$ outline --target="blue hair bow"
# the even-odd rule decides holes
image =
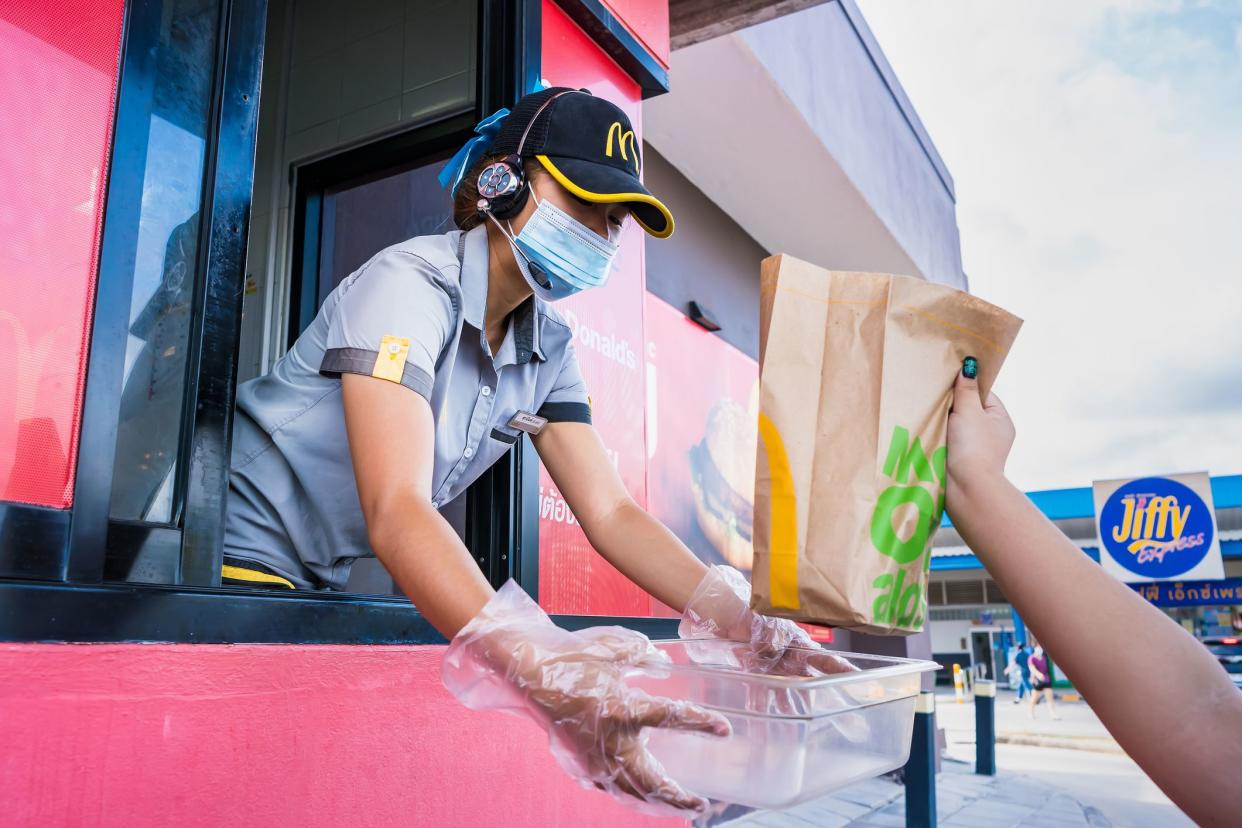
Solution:
[[[510,113],[509,109],[502,108],[478,123],[474,128],[477,137],[470,139],[447,163],[438,176],[438,180],[442,187],[451,189],[451,195],[455,197],[464,177],[487,151],[497,137],[504,120]]]

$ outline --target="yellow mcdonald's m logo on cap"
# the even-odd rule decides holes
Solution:
[[[622,159],[633,162],[636,172],[639,172],[639,153],[635,144],[636,140],[632,130],[623,130],[622,124],[618,121],[614,121],[610,126],[607,136],[605,153],[607,157],[613,157],[613,146],[614,134],[617,139],[617,145]]]

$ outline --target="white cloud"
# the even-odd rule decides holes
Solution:
[[[1087,485],[1094,478],[1195,468],[1222,474],[1242,472],[1242,152],[1242,45],[1228,36],[1242,25],[1242,7],[1164,3],[990,2],[986,0],[941,0],[910,3],[859,0],[868,21],[956,181],[964,263],[973,291],[1028,320],[997,387],[1018,423],[1019,437],[1009,467],[1015,482],[1027,489]]]

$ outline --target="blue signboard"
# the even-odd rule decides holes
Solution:
[[[1177,477],[1150,477],[1096,484],[1099,538],[1103,552],[1101,564],[1125,581],[1170,580],[1178,578],[1219,578],[1224,574],[1220,564],[1213,509],[1207,487],[1207,475],[1186,475]]]
[[[1223,580],[1178,582],[1154,582],[1143,584],[1133,584],[1132,588],[1153,604],[1163,607],[1221,605],[1233,605],[1242,604],[1242,578],[1228,578]]]

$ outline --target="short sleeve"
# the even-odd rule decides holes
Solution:
[[[455,333],[454,301],[443,276],[423,258],[406,252],[388,251],[377,256],[343,289],[330,319],[324,356],[319,371],[326,376],[337,377],[344,373],[368,375],[398,382],[430,400],[436,364],[446,340]]]
[[[557,378],[549,394],[539,409],[537,414],[551,422],[575,422],[591,424],[590,398],[577,361],[575,350],[571,342],[564,348],[562,361]]]

